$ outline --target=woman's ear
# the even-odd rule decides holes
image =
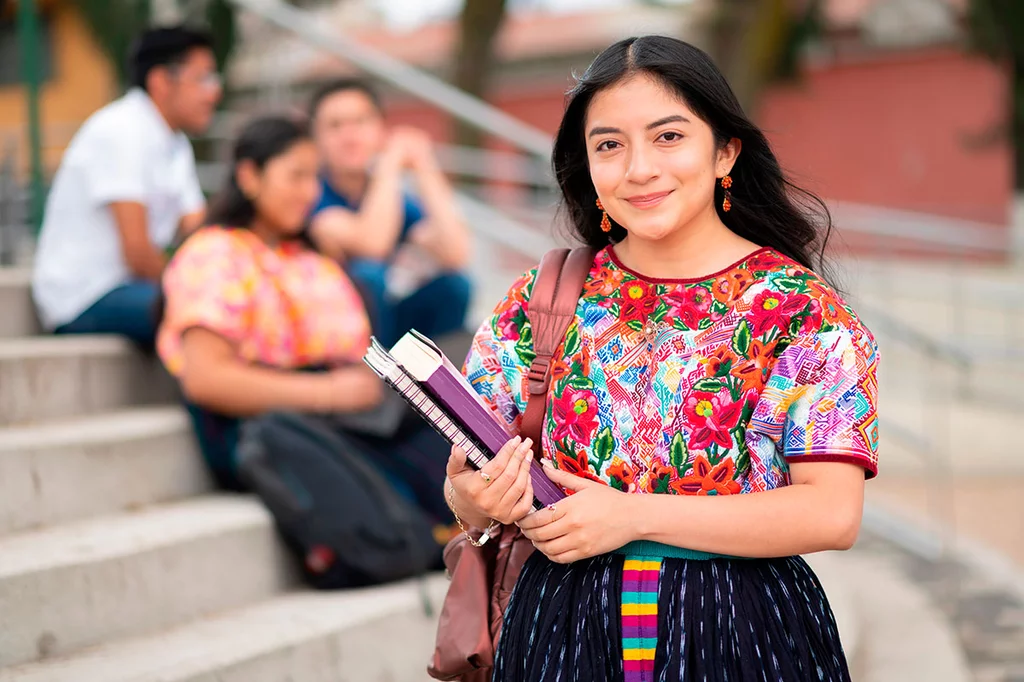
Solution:
[[[731,173],[742,148],[742,143],[740,139],[733,137],[724,146],[719,149],[716,166],[716,177],[723,177]]]
[[[250,201],[255,199],[258,196],[260,188],[260,177],[259,170],[251,160],[245,159],[238,162],[235,169],[236,180],[241,191]]]

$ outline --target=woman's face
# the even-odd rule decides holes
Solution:
[[[319,156],[312,140],[302,140],[295,143],[284,152],[270,159],[257,175],[255,197],[256,212],[259,220],[282,237],[292,237],[298,234],[308,219],[310,213],[319,197],[320,191],[318,176]]]
[[[629,78],[596,94],[590,103],[584,127],[591,176],[599,198],[610,217],[628,230],[630,236],[657,242],[675,233],[702,215],[714,216],[714,193],[717,179],[730,171],[738,150],[738,141],[719,150],[710,126],[695,115],[680,97],[652,77],[641,74]]]

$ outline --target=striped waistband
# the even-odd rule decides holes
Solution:
[[[614,553],[628,556],[658,558],[670,558],[696,560],[706,560],[722,558],[735,559],[742,558],[732,556],[687,549],[650,541],[633,541],[614,551]]]

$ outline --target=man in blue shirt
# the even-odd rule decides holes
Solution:
[[[322,196],[311,221],[309,236],[322,253],[345,262],[351,275],[361,283],[369,296],[378,339],[390,346],[412,327],[433,338],[462,330],[470,296],[470,281],[460,272],[469,258],[470,234],[457,208],[452,190],[437,161],[429,137],[420,130],[405,128],[386,129],[381,104],[376,92],[362,80],[350,79],[331,83],[316,93],[309,108],[312,128],[323,158]],[[411,292],[397,296],[392,294],[395,255],[401,250],[411,250],[432,261],[440,272]],[[415,197],[403,190],[402,181],[406,171],[411,173],[420,196]]]

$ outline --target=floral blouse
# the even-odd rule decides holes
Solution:
[[[839,295],[815,274],[767,247],[718,273],[696,280],[655,280],[633,272],[619,262],[611,246],[598,253],[565,339],[553,363],[543,441],[544,456],[560,468],[628,492],[713,495],[764,491],[789,484],[789,462],[837,461],[861,465],[869,478],[877,474],[877,347],[874,339]],[[476,335],[464,369],[471,384],[489,406],[516,430],[527,401],[527,374],[534,356],[527,313],[535,270],[521,276]]]
[[[357,363],[369,344],[370,326],[361,296],[336,262],[291,242],[272,249],[246,229],[209,227],[190,237],[174,256],[164,274],[165,313],[157,338],[157,350],[171,374],[180,375],[185,365],[180,338],[188,328],[205,327],[235,344],[239,358],[252,363],[281,368]]]

